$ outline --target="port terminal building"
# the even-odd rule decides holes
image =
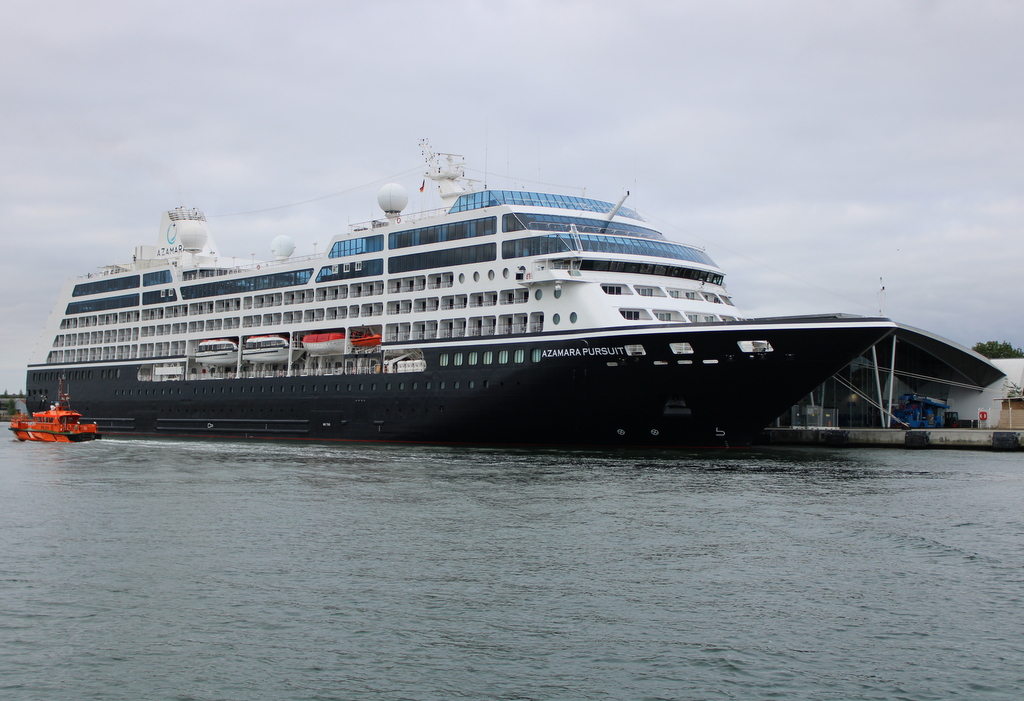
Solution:
[[[946,405],[958,428],[1024,428],[1024,400],[1020,399],[1020,389],[1024,384],[1024,359],[988,359],[972,350],[932,333],[900,323],[895,333],[867,351],[809,394],[776,420],[775,426],[798,428],[882,428],[894,426],[892,417],[901,396],[916,395]]]

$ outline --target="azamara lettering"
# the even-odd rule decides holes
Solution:
[[[624,347],[579,347],[575,348],[570,348],[548,349],[543,351],[542,358],[568,357],[597,356],[610,356],[625,355],[625,351]]]

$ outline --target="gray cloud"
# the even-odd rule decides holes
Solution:
[[[1024,8],[1012,2],[895,2],[827,3],[793,2],[438,2],[318,3],[222,2],[7,2],[0,9],[3,108],[0,112],[0,216],[6,253],[0,264],[4,300],[0,385],[23,387],[24,366],[62,280],[128,256],[133,246],[153,239],[160,211],[182,204],[206,210],[224,256],[267,258],[270,238],[288,232],[308,254],[347,224],[374,216],[376,187],[295,207],[242,216],[216,217],[311,200],[418,167],[417,140],[428,136],[438,149],[464,153],[493,186],[546,182],[586,188],[587,195],[613,200],[629,189],[635,206],[668,225],[671,236],[704,246],[727,270],[730,289],[746,313],[763,314],[877,310],[879,278],[887,285],[886,314],[968,345],[989,338],[1024,344],[1016,283],[1021,251],[1024,95],[1020,89]],[[421,178],[409,173],[401,181],[413,192]],[[435,207],[437,200],[414,197],[412,206]]]

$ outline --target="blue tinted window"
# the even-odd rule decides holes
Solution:
[[[323,282],[372,276],[377,276],[383,274],[383,259],[372,259],[363,261],[326,266],[321,269],[316,278],[316,282]]]
[[[145,305],[160,303],[177,301],[176,291],[172,288],[172,289],[161,290],[145,292],[142,295],[142,303]]]
[[[68,315],[88,313],[128,307],[138,306],[139,302],[139,295],[136,293],[121,296],[68,303],[65,313]]]
[[[312,276],[313,269],[306,269],[296,271],[220,281],[181,287],[181,293],[182,299],[194,299],[206,297],[243,293],[276,288],[306,284]]]
[[[72,296],[74,297],[121,290],[138,288],[140,279],[138,275],[128,276],[130,277],[111,278],[103,279],[88,283],[79,284],[75,286]]]
[[[578,231],[582,233],[608,234],[639,237],[655,240],[666,240],[662,234],[652,229],[625,223],[560,215],[510,213],[503,216],[503,231],[508,232],[522,230],[569,232],[569,227],[575,225]]]
[[[560,233],[507,241],[502,244],[502,257],[506,259],[572,251],[615,253],[639,255],[684,260],[714,266],[714,261],[704,252],[684,245],[667,242],[611,236],[602,236],[591,234],[580,234]]]
[[[496,217],[490,217],[460,222],[438,225],[389,234],[389,248],[393,249],[412,246],[491,235],[496,234]]]
[[[536,206],[597,212],[605,214],[609,213],[615,208],[615,204],[587,198],[552,194],[516,191],[485,190],[480,192],[470,193],[460,196],[449,212],[452,213],[467,211],[505,204],[525,206]],[[633,209],[622,207],[617,211],[617,215],[643,221]]]
[[[448,267],[496,260],[496,243],[433,251],[417,254],[390,257],[388,261],[388,272],[393,274],[439,267]]]
[[[330,258],[342,257],[362,254],[382,251],[384,246],[384,236],[382,234],[353,239],[348,239],[336,242],[333,246],[329,254]]]
[[[170,270],[155,271],[157,272],[145,273],[143,276],[143,286],[150,286],[160,284],[170,284],[172,281],[172,276]]]

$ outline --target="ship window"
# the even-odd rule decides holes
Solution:
[[[619,285],[608,285],[602,284],[601,287],[604,292],[609,295],[620,295],[624,294],[623,286]],[[628,290],[626,293],[628,294]]]
[[[454,362],[454,365],[459,366],[463,365],[463,361],[464,357],[462,352],[458,353],[455,353],[453,358]]]
[[[468,353],[467,364],[472,365],[476,365],[478,362],[478,352],[475,351]]]
[[[624,319],[631,320],[641,320],[641,310],[637,310],[619,309],[620,313]]]
[[[503,350],[498,352],[498,364],[508,364],[509,355],[507,350]]]
[[[677,342],[668,344],[672,353],[678,355],[693,354],[694,350],[691,344],[686,342]]]
[[[525,350],[521,349],[517,349],[514,353],[514,363],[523,363],[525,360]]]
[[[383,235],[375,235],[371,236],[353,239],[349,239],[337,242],[333,245],[328,257],[333,258],[363,254],[382,251],[384,246],[384,239]]]
[[[578,319],[578,315],[575,311],[570,314],[570,322],[574,324],[576,323]]]
[[[390,249],[394,249],[420,245],[492,235],[496,233],[497,222],[495,217],[489,217],[480,219],[438,225],[389,234],[388,244]]]
[[[773,352],[773,348],[769,342],[765,340],[748,340],[746,341],[738,341],[737,344],[743,353],[762,353]]]
[[[106,279],[88,283],[84,283],[76,285],[71,296],[75,297],[135,288],[139,288],[140,278],[137,274],[129,277],[114,278]]]
[[[393,256],[388,259],[388,273],[393,274],[439,267],[445,267],[495,261],[498,254],[496,244],[490,243],[473,246],[445,249],[401,256]],[[459,281],[464,282],[464,274],[460,274]]]
[[[485,351],[483,354],[483,364],[488,365],[493,363],[493,351]]]
[[[628,344],[624,346],[627,356],[642,356],[646,355],[645,349],[643,345],[637,344]]]
[[[536,349],[532,349],[531,354],[531,360],[534,362],[540,362],[542,355],[542,350],[538,348]]]
[[[449,363],[449,355],[446,353],[440,355],[439,360],[439,366],[447,366]]]
[[[468,383],[468,388],[471,389],[475,388],[475,381],[470,380]]]
[[[558,325],[560,322],[560,315],[556,312],[552,317],[552,321],[554,325]]]

